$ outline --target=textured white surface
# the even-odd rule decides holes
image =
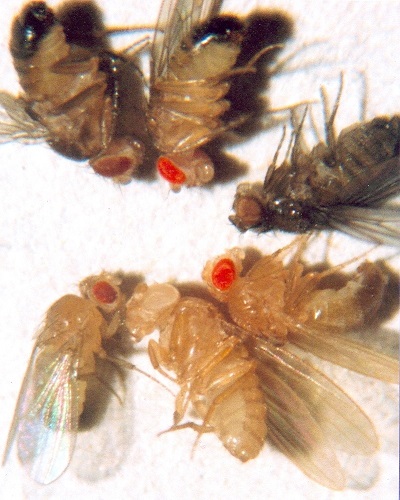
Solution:
[[[82,278],[105,269],[111,271],[121,270],[143,276],[149,281],[198,281],[205,260],[232,246],[251,246],[268,253],[290,241],[292,236],[281,234],[262,236],[251,234],[240,235],[227,221],[237,181],[207,189],[185,190],[176,196],[159,182],[134,181],[120,188],[94,175],[90,169],[58,156],[45,145],[29,146],[10,144],[1,146],[0,247],[1,330],[0,335],[0,449],[5,443],[19,389],[33,343],[32,337],[49,305],[63,294],[76,292],[76,285]],[[150,381],[136,374],[132,376],[126,404],[122,409],[115,405],[116,416],[104,420],[105,434],[99,429],[80,439],[73,462],[67,472],[54,484],[43,488],[31,483],[20,466],[14,452],[6,467],[0,468],[0,497],[18,499],[86,498],[201,499],[225,498],[368,499],[383,498],[390,500],[398,497],[397,402],[395,388],[331,367],[330,372],[371,417],[381,438],[382,449],[376,456],[350,466],[362,468],[364,475],[377,473],[369,490],[350,489],[340,493],[331,492],[308,479],[282,455],[267,445],[256,460],[243,465],[229,455],[214,435],[205,435],[191,460],[194,432],[187,430],[156,437],[157,432],[168,428],[172,422],[173,398]],[[364,71],[368,82],[367,117],[400,112],[400,88],[398,78],[400,71],[400,9],[397,1],[293,0],[279,1],[232,0],[224,2],[223,11],[245,14],[257,7],[282,9],[295,21],[295,36],[284,53],[289,54],[306,44],[323,41],[300,52],[290,66],[296,68],[273,78],[270,96],[273,107],[319,97],[319,85],[326,84],[333,99],[336,94],[339,71],[345,70],[346,84],[337,122],[338,131],[359,119],[362,82],[359,71]],[[251,160],[246,179],[260,180],[273,156],[281,134],[280,127],[258,135],[230,151],[243,161]],[[151,24],[156,20],[158,2],[115,2],[104,0],[100,2],[108,25]],[[18,86],[7,47],[11,19],[22,7],[18,0],[5,0],[0,4],[0,45],[1,61],[0,88],[16,93]],[[334,235],[330,255],[334,261],[343,261],[368,249],[369,245],[341,235]],[[134,356],[134,362],[148,371],[152,371],[144,351]],[[394,250],[378,249],[369,257],[393,255]],[[316,257],[322,258],[323,247]]]

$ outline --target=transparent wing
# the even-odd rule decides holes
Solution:
[[[314,367],[283,348],[274,346],[266,340],[257,338],[252,340],[251,351],[260,361],[259,375],[267,397],[268,415],[268,426],[271,430],[270,436],[274,443],[309,476],[328,487],[339,490],[345,486],[344,474],[331,447],[341,449],[348,453],[371,454],[378,448],[378,441],[373,425],[361,409],[336,385]]]
[[[336,207],[328,212],[329,221],[329,226],[333,229],[339,230],[353,236],[371,241],[376,243],[400,247],[400,207],[372,208],[345,206],[343,207]]]
[[[26,143],[42,142],[48,138],[48,132],[46,128],[42,126],[39,122],[33,119],[25,110],[26,103],[21,98],[17,98],[6,92],[0,91],[0,143],[4,143],[12,141],[18,141]]]
[[[368,170],[368,179],[365,183],[360,183],[360,189],[347,196],[345,194],[341,199],[341,203],[346,205],[365,206],[380,206],[390,198],[400,194],[400,156],[396,156]]]
[[[268,412],[268,439],[306,474],[311,478],[329,488],[339,490],[345,488],[345,475],[335,454],[318,424],[311,414],[306,405],[287,384],[265,366],[261,366],[258,372],[266,397]]]
[[[373,377],[386,382],[399,384],[399,360],[376,350],[370,348],[360,342],[356,342],[341,335],[334,335],[326,333],[316,332],[304,328],[303,332],[290,333],[290,341],[304,350],[338,365],[367,376]]]
[[[14,440],[17,436],[18,455],[21,462],[27,470],[32,479],[42,484],[47,484],[58,478],[67,467],[70,461],[74,447],[79,418],[78,401],[78,383],[77,379],[78,357],[71,351],[65,351],[54,357],[54,352],[48,352],[45,348],[35,347],[20,393],[4,456],[6,460]]]
[[[151,84],[157,79],[163,77],[168,73],[169,61],[172,55],[182,42],[190,33],[195,26],[209,17],[213,13],[215,13],[220,3],[220,0],[163,0],[156,26],[155,35],[153,40],[152,51]]]

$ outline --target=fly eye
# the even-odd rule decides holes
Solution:
[[[111,304],[117,300],[118,294],[114,287],[105,281],[98,281],[93,285],[92,290],[93,297],[101,304]]]
[[[104,177],[110,177],[108,178],[116,177],[122,175],[127,172],[132,168],[132,161],[130,158],[121,155],[121,156],[108,157],[106,156],[92,161],[91,165],[94,171]]]
[[[225,258],[217,262],[212,271],[211,278],[213,284],[218,290],[223,291],[228,290],[233,283],[236,278],[236,270],[234,262],[231,259]]]
[[[186,180],[186,176],[184,172],[176,166],[174,162],[172,162],[169,158],[165,157],[160,157],[157,163],[157,168],[161,176],[167,181],[172,184],[177,185],[182,185]]]
[[[262,206],[260,202],[256,199],[252,197],[248,196],[244,196],[238,198],[235,203],[234,209],[235,209],[237,218],[238,218],[241,224],[247,228],[249,227],[253,227],[260,223],[262,219]]]

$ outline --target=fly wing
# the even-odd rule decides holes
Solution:
[[[211,14],[215,12],[220,2],[219,0],[163,0],[156,26],[155,35],[153,40],[152,51],[151,84],[159,78],[165,77],[168,72],[170,58],[175,52],[185,38],[189,36],[194,26],[208,18]]]
[[[378,244],[382,244],[399,247],[400,245],[400,207],[374,208],[344,206],[329,209],[328,218],[328,224],[332,229],[339,230],[355,237],[371,241]]]
[[[268,416],[268,439],[307,475],[314,480],[332,489],[340,490],[345,487],[345,475],[338,461],[334,451],[329,444],[320,427],[301,398],[291,389],[289,385],[263,364],[257,372],[260,378],[262,387],[266,396]]]
[[[70,461],[74,447],[79,418],[78,401],[78,383],[77,378],[78,358],[75,353],[69,350],[60,353],[56,356],[37,346],[34,351],[22,385],[7,444],[4,460],[6,460],[14,440],[17,434],[18,451],[19,459],[34,480],[42,484],[47,484],[58,478],[67,467]]]
[[[341,335],[334,335],[324,332],[315,332],[309,329],[305,329],[300,332],[290,333],[290,341],[305,351],[343,367],[370,377],[376,378],[383,381],[391,383],[399,383],[399,363],[397,359],[371,348],[359,342],[354,341]]]
[[[372,453],[378,448],[378,441],[373,425],[361,409],[337,386],[322,373],[284,348],[274,346],[262,338],[252,339],[253,345],[250,350],[260,362],[259,374],[265,392],[269,409],[268,424],[273,442],[310,477],[333,489],[340,489],[345,486],[343,471],[330,446],[344,450],[349,453],[368,454]]]
[[[374,206],[380,206],[389,199],[400,194],[400,154],[383,162],[368,170],[368,181],[357,191],[347,196],[341,197],[341,203],[346,205],[365,206],[373,207]]]
[[[26,104],[23,99],[17,98],[6,92],[0,90],[0,143],[4,143],[14,141],[18,141],[26,143],[43,142],[48,138],[48,132],[46,128],[42,126],[39,122],[33,119],[26,111]]]

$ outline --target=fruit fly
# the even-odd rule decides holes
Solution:
[[[192,297],[181,297],[177,289],[170,284],[157,284],[150,286],[139,284],[127,305],[126,325],[137,341],[158,327],[160,334],[159,342],[150,339],[148,348],[150,359],[154,367],[181,386],[175,402],[174,424],[171,430],[191,428],[198,432],[198,436],[206,432],[215,432],[224,445],[232,455],[244,462],[257,456],[265,442],[266,434],[266,406],[258,378],[255,372],[256,364],[250,357],[241,340],[231,332],[232,326],[226,323],[216,307],[208,301]],[[201,424],[190,422],[179,424],[191,405],[202,420]],[[169,376],[165,370],[174,374],[174,377]]]
[[[256,326],[263,325],[266,314],[251,306],[255,300],[250,289],[243,292],[243,310],[249,302],[248,315],[253,319],[239,321],[231,311],[231,284],[240,279],[241,268],[244,253],[241,249],[234,249],[206,266],[205,279],[215,297],[220,300],[220,309],[210,299],[201,299],[187,296],[182,298],[176,288],[169,284],[139,285],[127,305],[127,326],[137,342],[158,327],[160,334],[159,342],[149,341],[149,354],[153,367],[182,386],[176,400],[173,430],[190,427],[200,433],[214,431],[230,452],[242,460],[257,456],[263,443],[267,439],[286,455],[309,477],[327,487],[338,490],[346,488],[346,475],[336,455],[337,449],[353,454],[371,454],[378,449],[378,439],[372,423],[363,411],[345,393],[320,371],[291,352],[289,335],[284,341],[271,327],[272,335],[266,336],[254,326],[257,314],[262,315]],[[295,274],[292,283],[286,274],[278,279],[281,254],[277,253],[260,275],[271,273],[270,285],[275,281],[275,287],[270,286],[264,292],[266,307],[277,302],[275,312],[276,328],[281,328],[279,321],[287,325],[285,313],[277,314],[287,276],[289,287],[296,287]],[[358,361],[366,354],[374,367],[369,374],[388,381],[397,381],[397,362],[365,348],[360,354],[354,349],[340,350],[333,358],[336,363],[341,355],[355,355]],[[370,285],[359,286],[357,279],[337,282],[335,290],[320,285],[321,301],[328,299],[324,291],[339,295],[330,300],[332,306],[331,317],[345,294],[352,297],[357,293],[351,289],[360,288],[358,298],[368,295],[368,291],[379,289],[383,277],[372,278]],[[203,420],[201,426],[191,422],[179,424],[190,403]],[[309,295],[301,282],[298,288],[299,294],[304,291],[311,305],[315,303],[312,286]],[[224,312],[222,302],[227,302],[229,315]],[[376,305],[372,304],[368,310],[371,315]],[[242,447],[248,451],[238,453]],[[334,342],[330,349],[337,348]]]
[[[183,185],[190,186],[199,186],[210,182],[214,175],[214,167],[211,158],[200,148],[217,136],[241,122],[224,123],[220,117],[231,107],[229,101],[224,99],[230,88],[229,80],[233,75],[254,70],[254,58],[244,67],[235,68],[245,34],[245,27],[237,18],[230,16],[218,16],[214,17],[218,2],[214,0],[163,0],[158,19],[152,49],[152,54],[148,124],[155,145],[161,154],[157,162],[159,174],[170,183],[172,189],[177,190]]]
[[[213,296],[227,305],[230,316],[235,323],[252,336],[268,339],[272,344],[280,346],[293,344],[324,359],[359,373],[391,383],[398,383],[398,361],[367,347],[361,343],[345,338],[344,333],[365,328],[382,306],[388,278],[377,264],[367,262],[361,263],[353,274],[340,272],[342,265],[319,272],[306,270],[300,258],[306,240],[301,237],[297,250],[286,264],[284,259],[293,248],[293,244],[272,254],[261,257],[245,275],[241,275],[244,252],[236,248],[208,262],[203,270],[203,278]]]
[[[120,100],[119,91],[119,75],[129,61],[109,51],[105,31],[96,15],[97,11],[91,2],[74,2],[55,14],[44,2],[30,2],[13,21],[10,49],[23,91],[22,95],[16,98],[4,92],[0,93],[0,104],[3,108],[4,117],[0,127],[1,141],[18,140],[25,142],[33,140],[46,140],[53,149],[65,156],[77,160],[88,160],[95,172],[118,182],[127,183],[143,158],[143,145],[131,136],[120,136],[116,133]]]
[[[253,359],[257,360],[257,373],[266,397],[269,440],[311,478],[332,489],[343,489],[346,485],[346,475],[336,456],[335,448],[354,454],[372,454],[378,447],[378,439],[372,424],[363,411],[338,387],[317,369],[294,354],[291,346],[295,345],[322,358],[357,372],[391,383],[398,383],[398,360],[344,337],[345,332],[365,327],[376,314],[382,304],[388,278],[377,264],[362,262],[354,273],[342,273],[342,266],[322,271],[307,271],[300,259],[305,240],[301,238],[295,253],[286,264],[284,260],[293,249],[293,244],[270,255],[262,257],[242,276],[242,263],[246,253],[237,247],[208,262],[203,270],[203,278],[213,296],[226,305],[230,319],[237,328],[233,331],[240,336]]]
[[[89,377],[96,376],[96,359],[100,358],[127,367],[134,367],[125,361],[111,358],[106,351],[106,342],[114,336],[120,324],[120,315],[122,311],[123,297],[119,289],[119,281],[112,275],[104,273],[100,275],[90,277],[79,284],[82,296],[72,295],[65,295],[55,302],[47,311],[43,327],[39,331],[27,371],[20,392],[5,451],[3,465],[6,460],[15,439],[17,440],[18,455],[21,462],[35,481],[42,484],[47,484],[57,479],[67,468],[73,453],[79,420],[84,408]]]
[[[238,186],[233,205],[235,214],[229,218],[240,231],[253,230],[259,232],[265,232],[274,229],[302,233],[316,229],[336,229],[367,240],[396,246],[400,246],[400,207],[385,204],[388,200],[400,193],[400,114],[389,117],[378,117],[368,122],[355,124],[345,129],[336,137],[334,129],[334,123],[343,86],[342,82],[332,113],[328,108],[326,90],[321,88],[325,120],[326,142],[320,142],[310,151],[306,149],[302,135],[303,118],[299,124],[294,123],[294,142],[290,158],[277,167],[276,163],[278,150],[263,183],[243,184]]]

